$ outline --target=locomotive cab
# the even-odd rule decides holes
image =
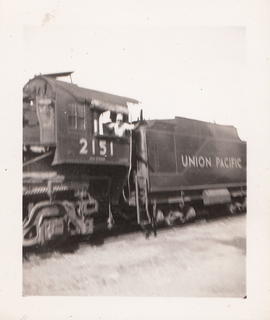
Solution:
[[[23,140],[24,162],[23,166],[24,212],[23,217],[25,221],[24,234],[25,245],[43,242],[65,232],[77,234],[91,234],[93,230],[94,217],[102,221],[101,216],[110,217],[112,208],[118,205],[130,165],[130,140],[128,136],[120,137],[115,135],[108,125],[115,120],[116,114],[121,113],[124,119],[128,120],[128,103],[138,103],[137,100],[79,87],[74,84],[57,80],[57,76],[70,75],[70,73],[43,75],[36,76],[26,84],[23,90],[24,103],[23,108]],[[41,217],[45,222],[42,231],[38,224]]]

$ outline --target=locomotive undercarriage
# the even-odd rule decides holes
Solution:
[[[123,202],[118,205],[112,205],[108,200],[108,194],[103,194],[103,198],[96,199],[92,192],[93,188],[89,180],[75,183],[67,184],[60,182],[61,177],[57,176],[52,180],[48,180],[41,185],[38,183],[24,184],[23,214],[23,246],[43,245],[54,240],[65,239],[71,236],[82,235],[89,236],[95,232],[96,222],[101,222],[110,229],[121,220],[130,223],[135,222],[137,217],[137,222],[148,234],[154,230],[155,235],[157,226],[172,226],[176,224],[182,224],[193,221],[197,218],[204,216],[213,216],[213,212],[220,212],[234,214],[245,212],[246,208],[246,191],[238,188],[229,191],[230,195],[230,201],[225,203],[214,203],[210,206],[205,206],[202,197],[202,191],[197,190],[186,192],[151,194],[148,190],[146,182],[139,187],[135,182],[135,190],[132,192],[128,202]],[[97,192],[101,195],[101,189]]]
[[[179,203],[172,203],[162,204],[158,205],[154,204],[153,207],[154,218],[156,219],[156,224],[161,225],[172,226],[176,224],[182,224],[193,221],[196,219],[204,217],[213,217],[219,215],[227,215],[225,214],[233,215],[243,213],[246,211],[245,198],[243,199],[238,199],[238,201],[233,201],[227,204],[219,204],[213,205],[210,207],[205,207],[201,201],[187,202],[185,204]]]
[[[100,210],[98,201],[92,197],[83,186],[82,189],[53,192],[51,196],[47,193],[35,194],[29,194],[24,197],[23,243],[24,247],[44,244],[59,239],[65,239],[71,236],[80,235],[91,235],[94,231],[94,225],[96,217],[101,218],[104,222],[108,217],[107,224],[108,228],[112,227],[114,223],[114,218],[121,217],[128,222],[134,221],[131,208],[127,206],[124,208],[120,206],[108,209],[113,211],[113,215],[108,214],[103,202],[104,208]],[[245,212],[246,208],[246,199],[244,195],[232,198],[231,202],[224,204],[219,204],[213,205],[207,208],[197,196],[186,196],[182,193],[179,197],[168,197],[166,198],[150,196],[146,198],[145,194],[141,190],[140,197],[140,210],[139,217],[137,211],[137,222],[141,225],[142,229],[147,231],[151,229],[156,233],[157,226],[172,226],[176,224],[182,224],[193,221],[197,218],[208,215],[213,216],[212,212],[216,211],[225,213],[234,214]],[[63,184],[61,189],[68,189]],[[59,184],[55,190],[60,189]],[[105,212],[102,216],[101,211]],[[137,209],[136,205],[132,207]]]
[[[100,175],[92,176],[90,171],[82,170],[75,166],[61,166],[52,169],[51,164],[53,153],[47,155],[42,154],[27,160],[24,164],[23,199],[23,247],[42,245],[55,240],[65,239],[69,237],[78,235],[87,236],[93,234],[96,220],[100,220],[111,228],[114,222],[110,200],[111,180],[109,176]]]
[[[24,197],[24,201],[23,205],[24,209],[23,234],[23,246],[43,245],[43,244],[59,238],[64,238],[75,235],[90,235],[93,231],[93,222],[94,216],[98,211],[98,203],[86,190],[82,189],[77,191],[71,190],[64,192],[54,192],[50,195],[45,193],[37,195],[32,194]]]
[[[146,229],[145,226],[150,225],[155,234],[157,226],[172,226],[178,224],[182,224],[193,221],[198,218],[207,217],[213,217],[219,215],[233,215],[246,212],[246,187],[239,187],[227,189],[220,189],[206,190],[210,192],[210,198],[205,200],[204,194],[205,190],[188,190],[176,192],[149,193],[146,179],[142,177],[135,177],[135,193],[137,213],[137,222],[141,225],[142,229]]]

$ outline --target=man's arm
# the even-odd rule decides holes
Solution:
[[[115,127],[115,123],[111,122],[111,123],[105,125],[110,129],[113,129]]]
[[[140,124],[139,122],[135,124],[133,124],[125,123],[125,129],[129,130],[133,130],[137,128]]]

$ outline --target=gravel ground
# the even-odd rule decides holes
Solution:
[[[156,238],[152,236],[147,240],[140,232],[123,235],[116,238],[108,238],[100,245],[79,244],[73,252],[61,253],[56,251],[44,254],[31,254],[28,259],[23,261],[23,295],[27,296],[40,295],[58,295],[125,296],[169,296],[202,297],[244,297],[246,293],[245,281],[246,241],[246,215],[232,217],[209,221],[197,221],[196,223],[166,230],[159,230]]]

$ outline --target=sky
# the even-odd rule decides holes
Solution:
[[[55,17],[53,13],[46,13],[43,18],[40,26],[24,26],[23,33],[23,52],[24,62],[23,75],[25,83],[36,74],[69,71],[74,71],[72,78],[74,83],[84,87],[135,98],[140,101],[139,107],[130,106],[131,116],[135,120],[139,108],[143,109],[145,119],[153,119],[171,118],[178,116],[236,126],[242,139],[246,140],[248,125],[243,116],[245,109],[246,71],[246,31],[244,26],[182,26],[168,23],[151,25],[128,25],[124,28],[119,24],[81,25],[61,25],[53,23]]]

